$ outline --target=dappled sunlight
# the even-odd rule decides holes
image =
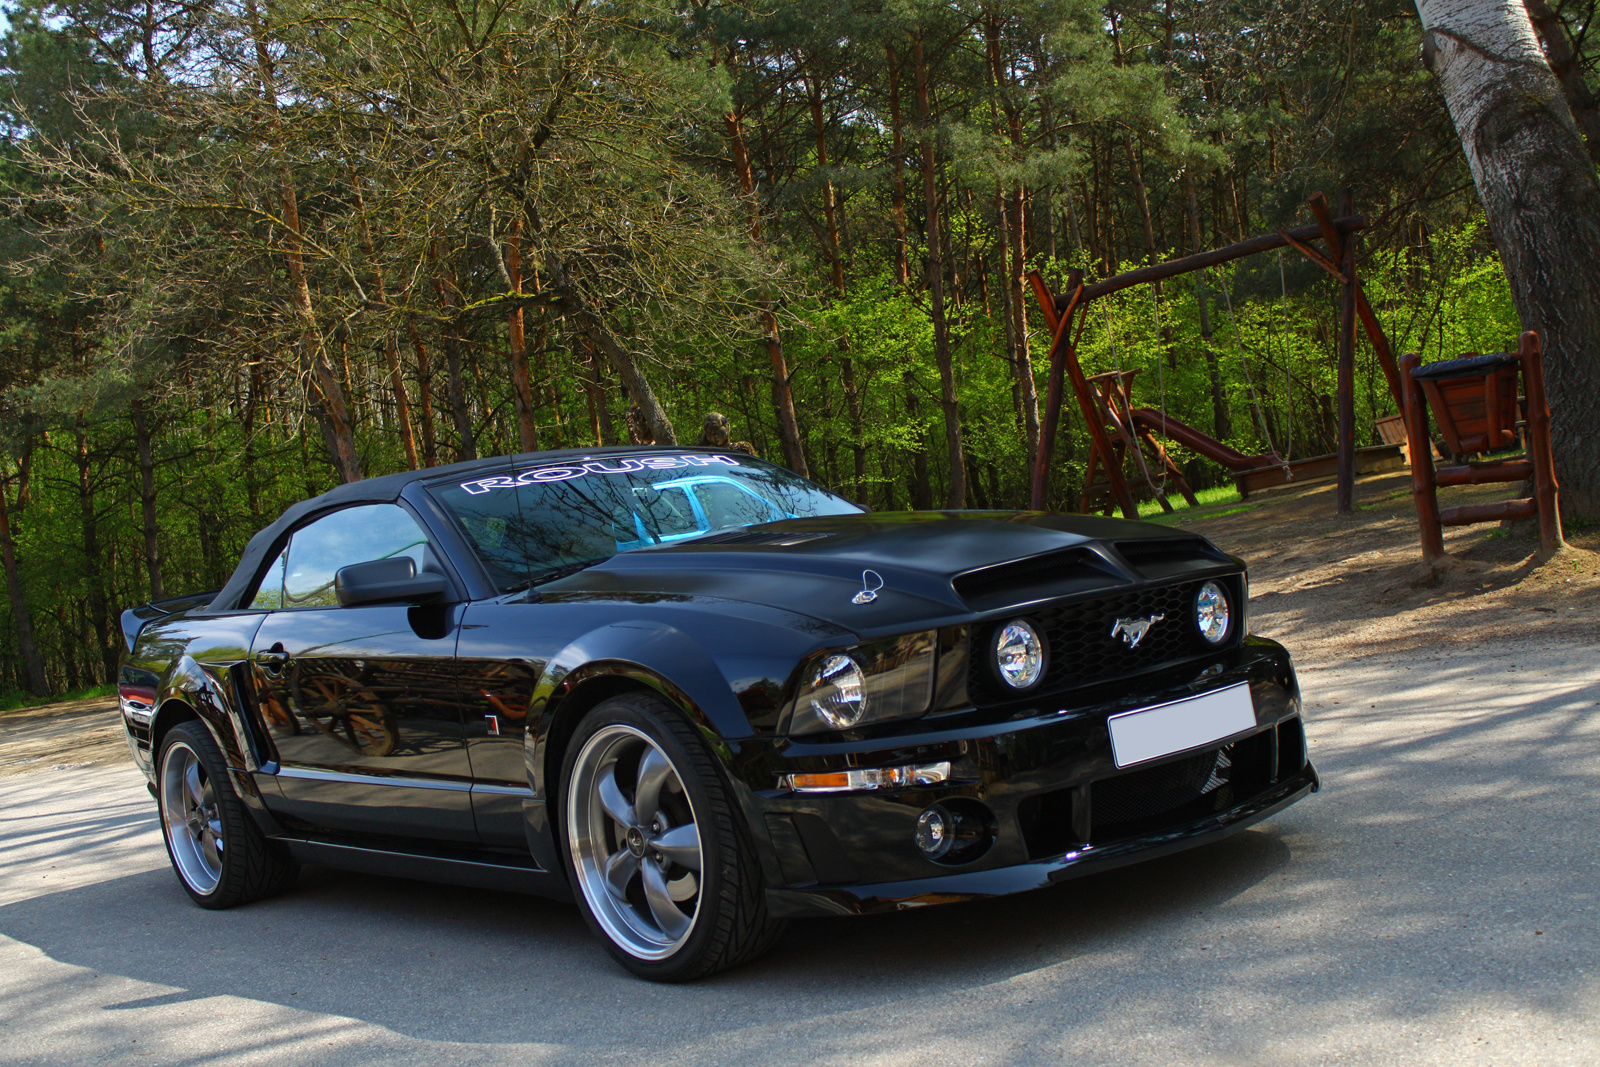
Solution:
[[[253,1054],[286,1061],[309,1047],[337,1048],[358,1062],[380,1050],[425,1058],[435,1042],[464,1042],[482,1053],[530,1062],[579,1055],[592,1062],[626,1061],[641,1047],[637,1028],[600,1023],[622,1006],[682,1062],[897,1062],[935,1053],[946,1062],[1030,1063],[1123,1048],[1122,1062],[1194,1062],[1198,1050],[1225,1063],[1317,1063],[1384,1044],[1424,1042],[1417,1062],[1446,1061],[1481,1020],[1494,1041],[1596,1040],[1600,989],[1581,961],[1596,957],[1596,841],[1591,819],[1572,817],[1573,799],[1600,792],[1600,668],[1586,652],[1396,663],[1375,658],[1307,671],[1308,731],[1326,789],[1258,827],[1212,845],[1017,897],[865,918],[796,922],[770,955],[734,972],[681,988],[632,980],[605,957],[571,906],[503,894],[331,872],[308,872],[293,894],[222,913],[193,909],[167,870],[157,837],[119,822],[149,803],[135,780],[119,781],[92,832],[113,841],[144,832],[145,850],[102,863],[102,876],[57,892],[10,893],[0,915],[0,958],[42,979],[5,995],[8,1025],[51,1028],[65,998],[95,1019],[97,1047],[118,1048],[132,1023],[201,1011],[262,1020],[244,1043],[234,1028],[205,1055],[171,1046],[174,1063]],[[28,870],[72,852],[58,833],[38,829]],[[95,814],[74,783],[59,791],[60,827]],[[49,800],[51,791],[29,782],[32,803]],[[89,771],[29,776],[73,781]]]

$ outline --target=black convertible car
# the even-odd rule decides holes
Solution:
[[[714,972],[761,953],[788,917],[869,912],[1017,892],[1213,840],[1263,818],[1315,790],[1289,653],[1248,631],[1246,568],[1202,538],[1156,526],[1095,517],[993,512],[874,514],[757,458],[714,450],[633,448],[530,454],[368,479],[296,505],[253,539],[224,590],[128,610],[119,698],[131,748],[151,780],[171,861],[184,888],[201,907],[224,908],[286,888],[301,862],[573,898],[615,957],[638,976],[676,981]]]

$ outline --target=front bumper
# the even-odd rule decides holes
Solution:
[[[771,913],[786,916],[873,912],[1020,892],[1215,840],[1267,817],[1318,788],[1319,780],[1308,760],[1296,681],[1287,651],[1274,642],[1254,637],[1215,660],[1161,671],[1024,706],[954,715],[944,729],[930,729],[939,719],[921,721],[894,735],[856,741],[747,743],[739,761],[746,810],[762,854]],[[1255,715],[1255,727],[1209,745],[1119,770],[1112,757],[1106,719],[1119,713],[1242,684],[1248,684]],[[950,761],[955,777],[937,787],[812,795],[775,788],[781,774],[941,762]],[[917,817],[936,802],[982,819],[986,837],[957,862],[929,860],[914,843]]]

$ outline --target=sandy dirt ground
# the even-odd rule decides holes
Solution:
[[[1538,561],[1536,532],[1521,528],[1505,532],[1492,525],[1457,528],[1444,533],[1449,560],[1439,568],[1422,565],[1407,471],[1366,477],[1357,484],[1357,513],[1338,516],[1331,482],[1281,489],[1244,501],[1177,513],[1160,521],[1198,531],[1250,564],[1254,630],[1287,642],[1303,668],[1326,667],[1355,658],[1458,647],[1480,649],[1490,642],[1512,648],[1558,647],[1600,639],[1600,527],[1568,530],[1569,548],[1550,560]],[[0,776],[130,760],[114,703],[99,699],[0,712]],[[1504,497],[1505,486],[1441,491],[1443,506]]]

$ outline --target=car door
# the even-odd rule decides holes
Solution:
[[[471,778],[453,669],[461,604],[339,606],[333,589],[336,571],[351,564],[404,555],[415,559],[419,571],[440,570],[425,533],[408,511],[396,504],[368,504],[323,515],[298,528],[263,579],[252,606],[270,610],[251,645],[261,709],[279,756],[277,776],[283,802],[273,806],[290,825],[309,832],[475,841],[470,792]]]

